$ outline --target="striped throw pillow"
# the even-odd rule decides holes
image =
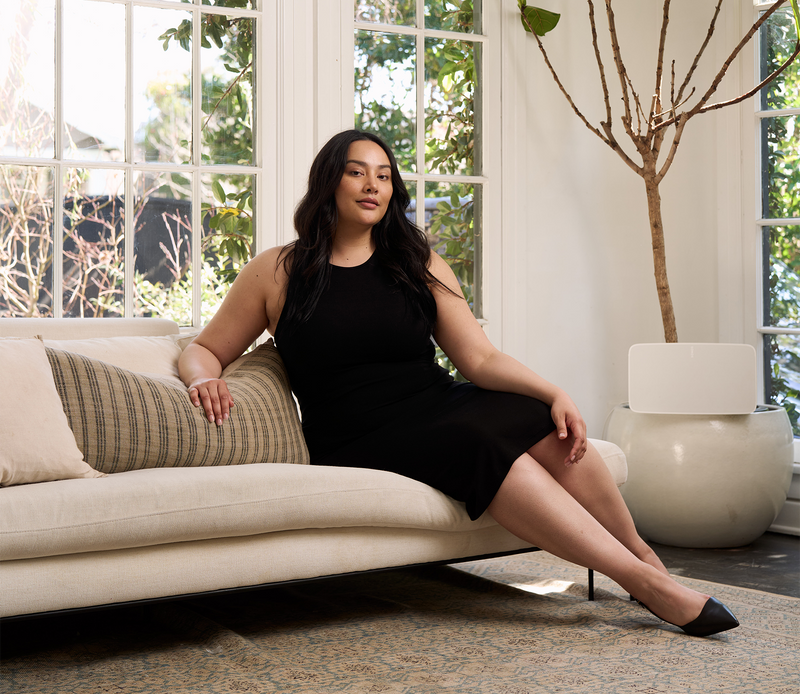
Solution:
[[[296,408],[289,389],[288,378],[278,352],[270,341],[247,354],[225,378],[235,403],[228,420],[220,427],[207,421],[200,408],[195,408],[190,401],[186,388],[166,378],[151,377],[129,371],[75,353],[46,348],[57,389],[78,447],[89,465],[100,472],[114,473],[143,468],[271,463],[308,464],[309,458]]]

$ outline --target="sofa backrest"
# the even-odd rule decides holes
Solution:
[[[159,318],[0,318],[0,337],[17,337],[30,338],[38,336],[44,339],[65,340],[127,336],[155,336],[179,334],[179,325],[170,320]]]

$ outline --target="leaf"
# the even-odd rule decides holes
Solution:
[[[219,182],[220,181],[214,181],[212,186],[215,198],[222,204],[226,203],[226,195],[223,188]]]
[[[555,28],[559,21],[561,15],[541,8],[530,6],[521,7],[521,21],[526,31],[530,32],[531,28],[536,35],[542,36]],[[530,29],[527,25],[530,24]]]
[[[451,62],[447,62],[440,71],[438,75],[438,83],[441,89],[445,88],[442,86],[444,78],[448,75],[454,73],[457,67],[455,63]]]
[[[790,0],[794,16],[795,21],[795,25],[798,38],[798,41],[800,41],[800,5],[798,4],[798,0]]]

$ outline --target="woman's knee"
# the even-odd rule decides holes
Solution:
[[[547,436],[532,446],[527,452],[529,456],[537,461],[545,468],[552,472],[566,467],[564,463],[571,450],[573,441],[569,437],[565,440],[559,439],[556,431],[553,431]],[[587,456],[591,453],[587,448]]]

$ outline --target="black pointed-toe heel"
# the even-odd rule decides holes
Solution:
[[[708,636],[738,627],[739,623],[737,619],[725,605],[715,598],[710,597],[705,604],[699,616],[694,620],[680,627],[686,633],[693,636]]]
[[[700,637],[708,636],[738,627],[739,623],[737,619],[725,605],[715,598],[711,597],[705,603],[699,617],[682,626],[675,624],[688,635]],[[665,621],[644,604],[638,601],[656,617]]]

